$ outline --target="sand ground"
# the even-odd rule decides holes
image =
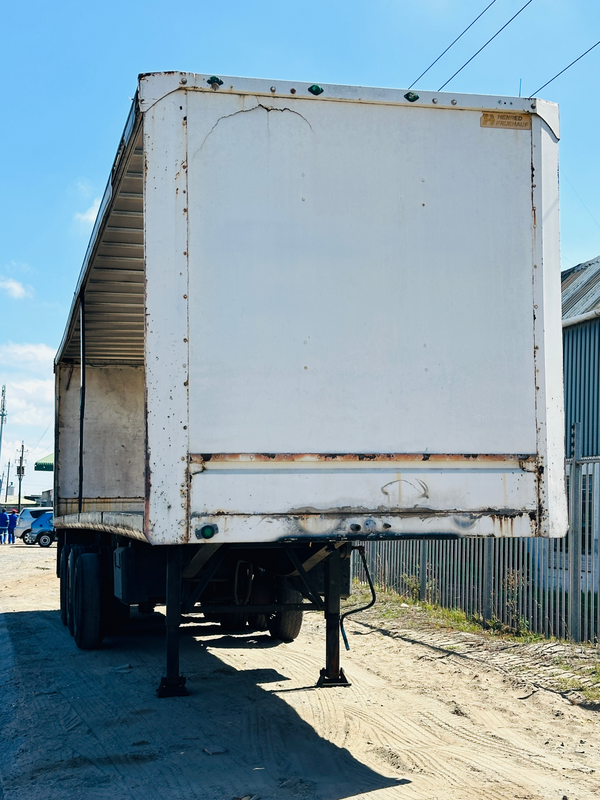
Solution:
[[[344,668],[353,685],[347,688],[313,688],[324,660],[324,623],[318,613],[307,614],[301,635],[293,644],[277,644],[263,632],[232,636],[199,616],[188,618],[182,630],[181,663],[191,694],[185,698],[158,699],[155,693],[164,665],[164,618],[160,613],[147,618],[134,612],[122,634],[107,639],[99,651],[80,652],[60,620],[55,546],[47,550],[20,544],[0,547],[0,728],[0,798],[7,800],[168,800],[214,799],[391,800],[478,800],[503,798],[577,800],[600,797],[600,712],[577,705],[553,686],[552,653],[569,646],[557,644],[491,644],[479,635],[434,629],[409,608],[406,619],[385,620],[378,607],[346,624],[352,651],[343,655]],[[593,663],[599,651],[588,647],[584,656]]]

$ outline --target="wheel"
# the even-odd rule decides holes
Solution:
[[[263,576],[259,574],[254,577],[252,587],[250,602],[251,605],[269,605],[273,603],[274,599],[273,588],[272,583]],[[265,614],[251,614],[248,618],[248,624],[251,629],[258,631],[264,631],[268,630],[268,616]]]
[[[268,617],[263,614],[256,614],[248,616],[248,626],[253,630],[259,631],[264,631],[268,630]]]
[[[230,613],[219,614],[219,623],[224,630],[230,632],[238,632],[242,631],[247,627],[248,615],[240,612],[234,612]]]
[[[59,571],[60,587],[60,614],[61,620],[65,626],[68,624],[67,610],[68,602],[68,558],[71,545],[63,545],[61,552]]]
[[[27,545],[34,545],[36,542],[36,537],[32,534],[31,530],[26,530],[22,535],[22,541]]]
[[[114,582],[113,549],[109,546],[102,546],[99,551],[100,561],[101,587],[101,604],[102,626],[103,635],[108,635],[118,633],[123,625],[130,617],[130,606],[120,601],[114,594]]]
[[[118,633],[122,627],[130,618],[130,606],[121,601],[113,595],[110,600],[109,611],[109,616],[105,623],[105,629],[106,633]]]
[[[284,642],[292,642],[299,634],[302,626],[303,614],[302,610],[284,609],[275,613],[268,621],[268,628],[272,637],[279,639]],[[282,603],[298,603],[302,601],[302,595],[296,590],[292,588],[285,581],[280,585],[278,601]]]
[[[50,546],[53,542],[53,538],[51,534],[47,532],[41,532],[37,537],[36,541],[39,546],[45,548]]]
[[[102,589],[100,556],[96,553],[83,553],[77,559],[75,563],[73,595],[73,606],[74,638],[78,648],[87,650],[100,648],[103,637],[102,612]]]
[[[70,634],[74,636],[74,630],[73,607],[74,597],[73,593],[74,587],[74,577],[76,562],[79,556],[85,552],[85,546],[79,545],[72,545],[67,556],[67,567],[66,608],[67,624]]]

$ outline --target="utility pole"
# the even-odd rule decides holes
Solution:
[[[8,494],[8,490],[10,481],[10,467],[11,465],[9,460],[7,467],[7,477],[6,484],[5,499],[5,503],[7,503]]]
[[[1,462],[2,437],[4,424],[7,416],[6,407],[6,387],[4,384],[2,387],[0,405],[0,464]],[[0,492],[1,490],[1,482],[0,484]]]
[[[23,463],[24,457],[24,442],[22,442],[19,465],[17,467],[17,474],[19,483],[18,502],[18,513],[22,512],[21,511],[21,495],[22,481],[24,474],[24,467]]]

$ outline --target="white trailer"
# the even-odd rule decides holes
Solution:
[[[114,614],[167,601],[168,658],[162,693],[185,691],[176,656],[180,609],[200,611],[226,625],[268,624],[275,636],[294,638],[303,608],[324,608],[329,623],[325,682],[343,679],[339,666],[339,597],[348,589],[350,543],[368,538],[490,536],[564,536],[566,529],[558,212],[558,109],[543,100],[323,85],[170,72],[142,75],[91,238],[56,362],[55,526],[60,532],[59,568],[64,621],[70,624],[80,647],[97,647]]]

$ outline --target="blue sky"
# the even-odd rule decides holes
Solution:
[[[154,0],[87,4],[58,0],[54,4],[24,0],[4,6],[1,48],[2,101],[0,193],[2,232],[0,239],[0,298],[3,323],[0,338],[0,382],[7,385],[8,418],[0,458],[0,474],[23,440],[29,453],[24,491],[32,492],[51,487],[48,473],[33,473],[33,462],[53,448],[53,392],[52,357],[60,341],[97,206],[101,197],[135,88],[138,73],[170,69],[279,79],[406,88],[488,4],[489,0],[374,0],[370,2],[306,0],[170,4]],[[591,0],[534,0],[516,20],[446,87],[467,93],[510,95],[529,95],[600,38],[600,4]],[[600,71],[600,46],[539,95],[561,105],[561,196],[563,268],[600,255],[600,159],[598,140],[600,113],[595,97]],[[527,1],[499,0],[415,87],[436,90]]]

